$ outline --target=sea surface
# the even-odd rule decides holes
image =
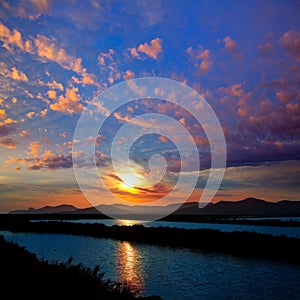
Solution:
[[[58,234],[16,233],[5,231],[0,232],[7,240],[15,242],[33,252],[39,257],[53,262],[58,261],[66,262],[71,255],[75,264],[79,263],[92,268],[98,265],[107,278],[125,282],[134,289],[140,290],[143,295],[158,295],[167,300],[176,300],[249,299],[273,300],[278,299],[299,299],[300,291],[300,266],[286,263],[282,263],[260,259],[246,259],[220,254],[209,254],[199,251],[133,243],[124,241]]]

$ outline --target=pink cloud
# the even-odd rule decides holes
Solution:
[[[204,49],[203,46],[199,45],[197,49],[193,49],[192,47],[187,48],[186,51],[186,52],[192,59],[196,68],[198,69],[198,73],[201,74],[207,73],[207,72],[211,70],[212,66],[212,62],[210,52],[208,49]]]
[[[267,52],[271,51],[273,47],[272,43],[268,42],[266,43],[258,46],[258,48],[263,52]]]
[[[286,103],[293,99],[295,96],[294,94],[288,91],[284,90],[281,90],[276,93],[276,96],[281,103]]]
[[[238,46],[237,42],[232,39],[232,38],[228,36],[223,39],[223,40],[225,44],[224,47],[224,49],[230,53],[234,58],[238,60],[242,58],[242,53],[238,50]]]
[[[134,72],[130,71],[132,70],[127,70],[123,76],[123,79],[126,80],[133,79],[135,76]]]
[[[298,29],[296,30],[291,30],[287,32],[282,35],[279,41],[279,43],[287,52],[295,57],[296,61],[300,61],[300,30]]]

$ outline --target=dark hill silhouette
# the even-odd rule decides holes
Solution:
[[[15,210],[8,213],[15,214],[35,214],[56,213],[72,212],[77,210],[79,209],[72,205],[60,204],[62,205],[54,206],[46,206],[38,209],[32,208],[27,209],[29,210]]]
[[[173,214],[190,215],[207,215],[230,216],[268,216],[272,217],[277,216],[300,216],[300,201],[294,201],[284,200],[274,203],[259,199],[253,198],[247,198],[240,201],[221,201],[214,204],[209,204],[205,207],[201,209],[198,208],[198,203],[194,202],[194,206],[190,206],[186,208],[183,206]]]
[[[284,216],[300,216],[300,201],[283,200],[275,203],[255,198],[248,198],[238,201],[221,201],[214,204],[212,203],[207,204],[204,208],[200,209],[198,206],[198,202],[193,202],[185,203],[174,212],[173,215],[180,215],[227,216],[248,216],[256,217],[263,216],[267,217]],[[100,211],[113,212],[122,215],[130,216],[131,211],[136,213],[141,210],[141,206],[131,206],[116,204],[112,205],[100,205],[96,207],[91,207],[80,209],[70,205],[48,206],[38,209],[18,210],[9,212],[12,214],[47,214],[51,213],[62,214],[79,214],[84,215],[101,214]],[[164,207],[158,206],[153,206],[149,208],[149,212],[154,214],[158,211],[162,211]]]

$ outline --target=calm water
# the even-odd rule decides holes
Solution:
[[[162,296],[165,300],[238,299],[261,299],[265,300],[278,299],[299,299],[300,291],[300,266],[266,261],[267,260],[246,260],[223,255],[209,254],[204,254],[198,251],[192,251],[184,249],[175,249],[164,247],[130,243],[106,239],[99,239],[68,235],[20,233],[0,232],[8,240],[16,242],[42,258],[52,261],[66,261],[71,255],[74,259],[74,263],[80,262],[89,267],[99,265],[109,278],[126,282],[131,286],[142,290],[145,295],[155,294]]]
[[[267,226],[244,225],[226,224],[204,223],[178,222],[169,222],[163,221],[147,222],[128,220],[114,220],[110,219],[98,220],[85,220],[69,220],[66,222],[87,223],[100,223],[108,226],[119,225],[131,225],[143,223],[142,224],[147,227],[173,227],[191,229],[205,228],[212,229],[216,229],[224,232],[239,231],[252,231],[260,233],[270,234],[275,235],[285,235],[289,237],[296,237],[300,238],[300,227],[289,227]]]

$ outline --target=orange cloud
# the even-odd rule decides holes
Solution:
[[[32,118],[35,114],[35,112],[28,112],[26,115],[29,119],[33,119]]]
[[[27,82],[28,80],[28,79],[25,73],[22,72],[18,70],[14,67],[13,66],[12,71],[10,75],[11,78],[18,81],[23,81]]]
[[[35,141],[31,143],[28,148],[29,148],[30,151],[28,151],[28,154],[32,155],[35,159],[36,158],[38,157],[38,153],[41,148],[41,144],[37,141]]]
[[[16,67],[12,67],[11,70],[7,69],[7,65],[5,63],[1,63],[1,69],[0,74],[6,77],[6,78],[10,78],[17,81],[21,81],[28,82],[28,78],[24,72],[17,70],[17,68]]]
[[[50,88],[52,90],[58,90],[63,91],[64,89],[64,88],[62,84],[54,80],[51,82],[43,82],[42,80],[38,79],[38,84],[41,86],[46,86]]]
[[[159,54],[163,52],[162,45],[162,39],[158,38],[156,38],[150,41],[150,45],[146,43],[142,44],[141,44],[136,48],[130,48],[128,49],[132,57],[136,58],[140,58],[140,53],[143,53],[149,57],[150,57],[156,60],[157,59]]]
[[[160,38],[156,38],[151,41],[149,46],[147,43],[142,44],[137,48],[138,50],[139,51],[145,54],[154,59],[157,59],[159,54],[162,53],[162,41]]]
[[[130,121],[130,117],[126,115],[125,117],[122,117],[120,113],[117,112],[113,112],[115,113],[113,114],[115,118],[119,121],[126,122]]]
[[[86,71],[81,64],[83,59],[74,57],[68,54],[64,49],[57,47],[55,38],[49,38],[45,36],[38,34],[36,38],[32,37],[31,36],[31,40],[23,41],[22,37],[20,32],[15,29],[11,30],[2,23],[0,21],[0,39],[3,43],[2,46],[12,53],[14,46],[25,52],[38,55],[40,57],[45,58],[51,61],[55,62],[65,69],[74,71],[75,73],[82,74],[86,73]]]
[[[52,99],[56,99],[57,98],[56,93],[56,91],[50,90],[46,92],[48,93],[47,94],[48,98]]]
[[[5,119],[6,117],[6,111],[4,109],[0,109],[0,119]]]
[[[30,135],[30,131],[28,130],[24,130],[20,132],[19,135],[21,137],[28,137]]]
[[[69,70],[73,70],[75,72],[80,74],[81,73],[83,69],[81,65],[82,59],[80,58],[75,58],[67,54],[65,50],[63,49],[57,48],[55,43],[56,43],[55,39],[51,39],[46,37],[46,36],[41,35],[37,35],[37,38],[33,39],[34,43],[36,47],[36,52],[38,56],[47,58],[48,60],[56,62],[62,67]]]
[[[159,138],[160,141],[164,143],[165,143],[169,140],[164,136],[160,135]]]
[[[19,122],[10,118],[8,118],[4,120],[4,124],[16,124]],[[2,123],[3,125],[3,122]]]
[[[82,84],[84,86],[88,85],[92,85],[99,86],[99,84],[94,80],[95,76],[92,74],[90,74],[84,73],[82,77],[82,80],[78,79],[77,77],[73,76],[72,77],[73,82],[77,84]]]
[[[46,109],[42,110],[40,113],[40,115],[43,119],[47,114],[48,110]]]
[[[15,29],[11,31],[1,22],[0,23],[0,38],[3,43],[2,46],[6,49],[11,52],[13,51],[13,48],[11,47],[15,46],[21,49],[22,50],[24,50],[24,46],[22,40],[21,33],[16,30]]]
[[[136,58],[140,58],[140,56],[136,48],[130,48],[128,49],[132,57]]]
[[[133,79],[135,76],[134,72],[130,71],[132,70],[127,70],[123,76],[123,79],[126,80]]]
[[[50,105],[50,109],[54,111],[58,111],[62,112],[66,114],[80,113],[84,110],[84,106],[79,102],[81,97],[78,93],[78,88],[72,88],[68,89],[67,87],[65,97],[61,95],[56,103]]]

